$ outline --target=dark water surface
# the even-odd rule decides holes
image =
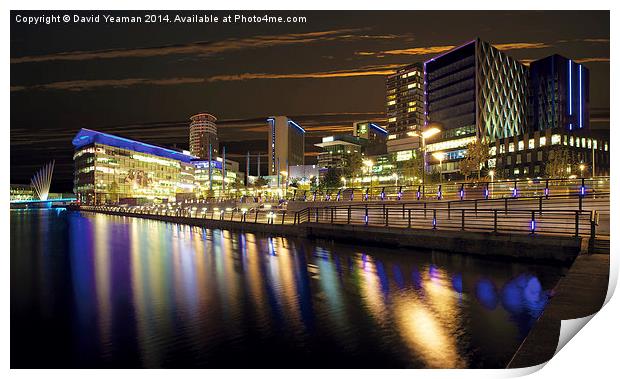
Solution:
[[[450,367],[505,367],[548,301],[547,294],[564,270],[551,266],[484,260],[460,255],[354,245],[206,229],[148,220],[56,210],[11,211],[11,367]]]

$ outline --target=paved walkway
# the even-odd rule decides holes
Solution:
[[[561,320],[573,319],[588,316],[600,310],[606,296],[608,284],[610,261],[610,254],[579,255],[569,270],[566,276],[560,280],[554,290],[555,294],[547,307],[507,367],[514,368],[527,367],[543,363],[551,359],[556,349],[559,337]]]

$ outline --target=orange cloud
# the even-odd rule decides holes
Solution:
[[[308,43],[321,41],[367,39],[390,39],[399,37],[392,35],[360,35],[354,34],[366,29],[346,29],[276,35],[256,36],[238,39],[233,38],[214,42],[202,41],[185,44],[138,48],[64,52],[45,55],[27,56],[10,59],[12,64],[54,61],[80,61],[98,59],[129,58],[140,58],[173,55],[196,55],[204,57],[251,48],[260,48]]]
[[[455,48],[455,45],[445,45],[441,46],[435,46],[419,47],[404,49],[389,50],[377,52],[367,52],[363,51],[354,53],[357,55],[366,56],[396,55],[426,55],[439,54]],[[515,42],[516,43],[493,44],[497,49],[502,50],[529,49],[536,49],[549,47],[552,46],[541,42]]]

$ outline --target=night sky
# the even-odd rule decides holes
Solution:
[[[271,15],[306,16],[308,22],[300,24],[182,24],[176,23],[138,24],[94,24],[56,23],[49,25],[17,24],[15,15],[71,14],[80,12],[11,12],[11,183],[28,183],[32,174],[47,161],[57,160],[52,191],[72,191],[72,138],[79,129],[85,127],[158,144],[188,148],[188,117],[199,112],[208,112],[217,116],[220,140],[232,157],[243,163],[246,151],[266,153],[267,147],[266,116],[287,115],[307,129],[306,164],[315,163],[316,143],[325,135],[349,131],[355,119],[385,123],[385,76],[401,65],[422,61],[478,36],[525,63],[556,53],[584,63],[591,71],[591,118],[593,128],[609,130],[609,11],[523,11],[473,12],[384,11],[266,12]],[[241,12],[188,12],[168,11],[168,15],[211,14],[222,16]],[[141,12],[81,12],[85,14],[145,15]]]

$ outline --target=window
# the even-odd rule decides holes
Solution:
[[[570,146],[574,146],[574,138],[572,135],[569,140],[569,144]]]
[[[524,174],[528,174],[529,172],[529,166],[528,168],[527,166],[523,168],[523,172]]]
[[[519,168],[515,168],[514,170],[514,174],[517,175],[521,174],[520,173],[520,169]]]
[[[521,154],[517,154],[516,159],[516,164],[520,164],[522,162],[522,158]]]
[[[587,140],[587,148],[590,149],[592,148],[592,141],[589,137]]]
[[[537,154],[537,161],[542,161],[543,159],[543,153],[542,151],[538,151]]]
[[[551,144],[554,145],[560,144],[561,136],[558,134],[553,134],[551,138]]]
[[[581,146],[582,148],[586,148],[586,141],[585,137],[582,137],[581,140]]]
[[[539,146],[545,146],[546,144],[546,137],[542,136],[544,137],[540,137],[539,142]]]
[[[530,138],[528,142],[528,148],[530,149],[534,149],[535,147],[535,140],[532,138]]]
[[[491,156],[495,156],[496,154],[496,146],[492,146],[489,150],[489,155]]]
[[[539,174],[540,172],[540,167],[539,165],[535,165],[534,168],[534,172],[535,174]]]
[[[522,141],[518,141],[518,150],[520,151],[524,150],[524,141],[520,140]]]
[[[507,165],[511,165],[512,163],[512,156],[508,156],[506,159],[506,163]]]
[[[504,154],[505,152],[505,144],[500,144],[500,154]]]
[[[598,149],[598,142],[597,140],[593,140],[593,147],[595,150]]]
[[[395,103],[395,100],[392,100],[387,103],[388,106],[395,105],[396,101]]]
[[[528,152],[526,156],[526,162],[530,163],[531,162],[531,158],[532,154]]]
[[[510,142],[509,145],[509,152],[514,152],[514,142]]]
[[[563,137],[563,142],[564,146],[568,145],[568,138],[565,134]]]
[[[576,137],[575,142],[576,147],[580,147],[580,140],[581,139],[577,138]]]

